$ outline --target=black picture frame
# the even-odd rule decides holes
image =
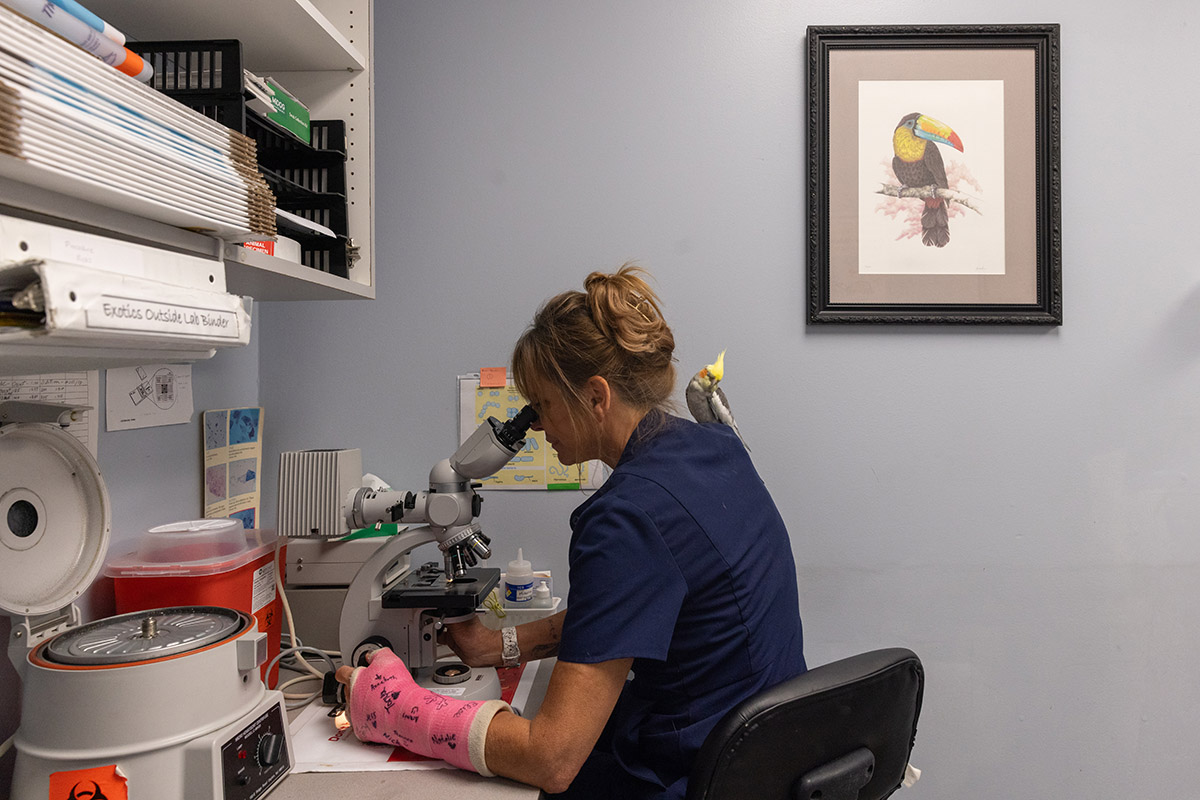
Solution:
[[[808,221],[809,323],[996,324],[1055,325],[1062,324],[1062,267],[1060,137],[1060,40],[1058,24],[955,26],[810,26],[807,30],[808,70]],[[937,160],[952,177],[950,188],[910,187],[896,177],[898,170],[911,177],[913,163],[927,164],[931,155],[911,162],[912,148],[900,130],[906,119],[928,146],[951,155]],[[954,110],[969,122],[972,136],[933,139],[935,110],[916,107],[923,101]],[[944,204],[949,220],[937,221],[938,203]],[[897,118],[896,109],[914,113]],[[869,183],[881,181],[872,194]]]

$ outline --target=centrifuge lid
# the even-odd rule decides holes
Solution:
[[[110,506],[107,491],[94,458],[73,436],[54,426],[40,423],[20,423],[0,426],[0,608],[13,614],[34,615],[50,613],[68,606],[91,585],[102,566],[108,547],[110,531]]]
[[[208,606],[186,606],[133,612],[103,619],[69,630],[49,640],[43,647],[42,655],[47,661],[71,666],[116,666],[180,655],[227,640],[244,630],[249,623],[246,614],[231,609]]]

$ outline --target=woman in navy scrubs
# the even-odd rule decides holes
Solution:
[[[694,758],[709,730],[739,701],[805,670],[795,568],[786,527],[740,440],[724,425],[702,425],[667,414],[675,383],[673,336],[639,268],[626,266],[614,274],[590,274],[583,292],[567,292],[547,301],[516,345],[512,362],[516,386],[539,414],[538,428],[565,465],[598,458],[614,470],[606,483],[571,514],[568,608],[551,618],[516,627],[517,660],[558,656],[544,703],[533,720],[499,713],[488,728],[487,763],[491,770],[569,797],[683,798]],[[453,627],[446,641],[471,665],[504,664],[503,636],[476,623]]]
[[[568,608],[552,617],[496,632],[475,621],[449,626],[443,638],[469,666],[500,666],[557,655],[544,702],[532,720],[493,708],[472,727],[472,768],[541,787],[555,798],[683,798],[694,759],[706,735],[727,711],[744,699],[805,670],[795,568],[785,524],[734,430],[719,424],[700,425],[667,413],[675,385],[674,338],[640,269],[627,266],[612,274],[591,273],[582,292],[568,291],[547,301],[514,347],[513,370],[516,386],[540,415],[534,428],[542,431],[564,465],[598,458],[613,469],[609,479],[571,514]],[[473,710],[436,700],[439,714],[475,714]]]

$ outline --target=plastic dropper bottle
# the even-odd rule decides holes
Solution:
[[[550,588],[546,579],[541,579],[534,590],[532,606],[536,608],[545,609],[551,608],[553,604]]]
[[[531,567],[531,563],[523,558],[523,549],[519,547],[517,559],[509,561],[505,579],[505,605],[512,607],[530,607],[533,596],[533,588],[534,578]]]

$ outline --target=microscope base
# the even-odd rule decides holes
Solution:
[[[501,685],[496,670],[490,667],[467,667],[455,659],[447,659],[437,662],[434,668],[422,668],[417,670],[415,677],[417,684],[436,693],[459,700],[470,701],[483,701],[501,698]]]

